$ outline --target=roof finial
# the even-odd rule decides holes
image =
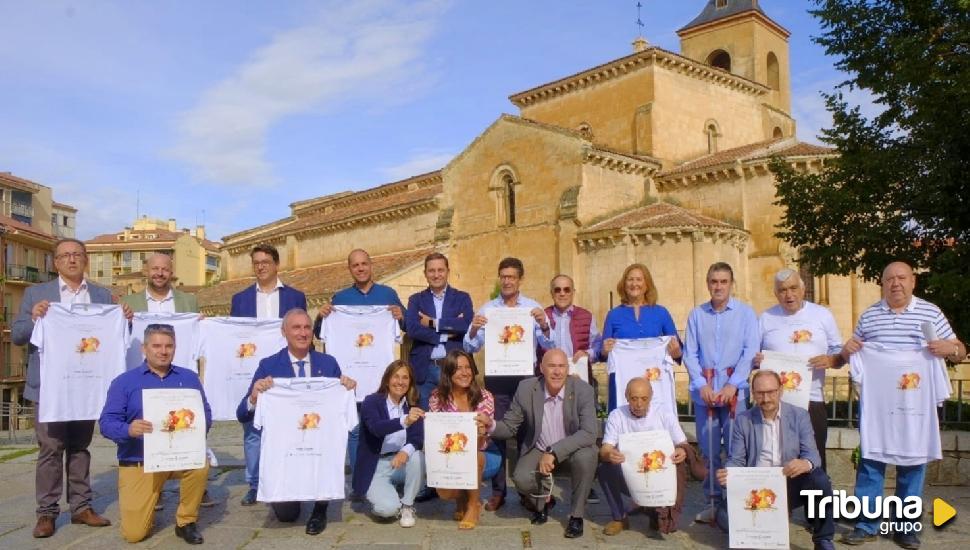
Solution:
[[[632,44],[635,53],[645,51],[648,47],[648,43],[643,36],[643,30],[644,24],[642,21],[641,14],[642,4],[639,0],[636,4],[637,10],[637,17],[636,21],[637,29],[637,37]]]

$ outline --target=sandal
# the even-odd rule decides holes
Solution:
[[[465,515],[461,520],[459,524],[459,530],[469,530],[473,529],[477,526],[482,507],[480,500],[475,502],[468,504]]]

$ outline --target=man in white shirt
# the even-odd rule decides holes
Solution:
[[[599,453],[600,464],[598,471],[601,486],[610,508],[612,519],[604,528],[603,533],[609,537],[630,528],[622,495],[630,495],[620,466],[627,458],[618,448],[620,435],[628,433],[662,430],[668,432],[675,447],[675,451],[671,458],[671,462],[679,465],[685,461],[687,454],[684,447],[688,445],[686,437],[676,417],[672,416],[666,407],[650,407],[653,394],[652,385],[643,377],[632,378],[627,384],[625,394],[628,404],[613,410],[607,420]],[[663,540],[659,530],[659,522],[656,508],[651,508],[647,511],[651,529],[650,538]],[[677,502],[683,502],[683,492],[678,492]]]
[[[903,262],[892,262],[883,270],[881,281],[883,298],[863,312],[850,339],[843,345],[842,354],[845,359],[861,350],[864,342],[873,342],[890,345],[923,345],[933,356],[958,363],[966,357],[967,349],[954,333],[948,321],[937,306],[913,295],[916,279],[911,266]],[[882,496],[886,463],[862,457],[857,470],[855,496],[868,498],[872,503],[877,496]],[[922,497],[926,464],[916,465],[896,465],[896,496],[903,500],[910,496]],[[876,539],[879,521],[862,519],[852,532],[842,537],[842,542],[852,546]],[[915,549],[921,545],[916,532],[896,532],[894,536],[896,543],[904,548]],[[914,446],[923,444],[919,437],[914,437]],[[936,416],[936,409],[925,412]]]
[[[135,293],[122,297],[121,301],[136,312],[189,313],[198,313],[198,308],[195,296],[175,289],[172,285],[173,273],[173,262],[170,255],[162,253],[155,253],[145,261],[144,269],[148,284],[143,293]]]
[[[825,369],[839,368],[846,363],[840,354],[842,341],[834,317],[827,308],[805,300],[805,285],[797,271],[788,268],[778,271],[774,279],[774,292],[779,304],[764,311],[758,319],[761,337],[761,350],[773,351],[808,357],[808,365],[813,369],[808,410],[816,442],[822,461],[821,469],[826,470],[827,414],[824,398]],[[754,365],[759,366],[764,356],[759,352],[754,359]]]
[[[808,411],[781,401],[782,388],[780,376],[775,371],[759,370],[751,377],[750,387],[755,406],[737,415],[730,447],[730,455],[726,463],[726,467],[783,467],[782,473],[788,478],[787,491],[789,511],[799,506],[805,506],[808,513],[808,498],[800,494],[805,490],[821,490],[823,496],[830,496],[832,492],[830,479],[820,467],[821,459],[815,446]],[[834,523],[832,511],[827,510],[824,518],[807,518],[811,525],[815,550],[833,550]],[[727,504],[723,499],[717,509],[716,520],[721,529],[728,530]],[[722,487],[727,485],[727,468],[717,470],[717,480]]]
[[[65,468],[67,475],[67,498],[72,514],[71,521],[97,527],[110,525],[110,521],[94,512],[91,506],[93,495],[89,479],[90,454],[87,449],[92,439],[95,421],[35,422],[35,429],[40,450],[37,458],[36,475],[37,523],[33,531],[34,538],[45,538],[54,535],[56,518],[59,513],[59,501],[64,488]],[[114,302],[108,289],[88,282],[84,275],[87,264],[86,246],[77,239],[62,239],[55,244],[55,267],[59,275],[57,279],[27,288],[11,330],[11,340],[16,345],[28,345],[36,320],[45,316],[52,302],[85,304],[89,303],[110,304]],[[40,395],[40,364],[36,346],[30,345],[29,350],[27,383],[24,392],[25,398],[37,403]],[[122,305],[126,318],[131,321],[133,313],[127,305]]]

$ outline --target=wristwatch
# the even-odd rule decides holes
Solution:
[[[435,321],[434,319],[429,319],[429,328],[433,329],[431,330],[436,330]]]

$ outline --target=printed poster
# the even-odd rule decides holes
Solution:
[[[781,467],[729,467],[726,491],[729,522],[729,548],[780,549],[789,549],[789,518],[787,500],[787,483]]]
[[[477,427],[475,420],[476,413],[472,412],[465,413],[461,412],[429,413],[424,418],[425,451],[427,486],[445,489],[476,489],[479,485],[477,459],[478,448]]]
[[[205,467],[206,455],[206,420],[201,393],[194,389],[142,389],[143,419],[152,423],[153,431],[144,435],[144,469],[145,473],[189,470]]]
[[[677,483],[676,466],[672,462],[674,447],[669,433],[664,430],[653,430],[641,432],[632,432],[620,434],[618,442],[618,450],[626,456],[621,468],[629,493],[637,505],[653,507],[674,505],[677,497]]]
[[[779,374],[783,391],[782,396],[783,401],[806,410],[808,409],[810,397],[812,380],[812,369],[808,364],[808,359],[802,356],[771,351],[762,351],[764,357],[760,367],[763,370],[771,370]]]
[[[535,359],[535,338],[534,327],[535,321],[528,307],[497,307],[487,310],[488,323],[485,327],[485,376],[532,376]]]

